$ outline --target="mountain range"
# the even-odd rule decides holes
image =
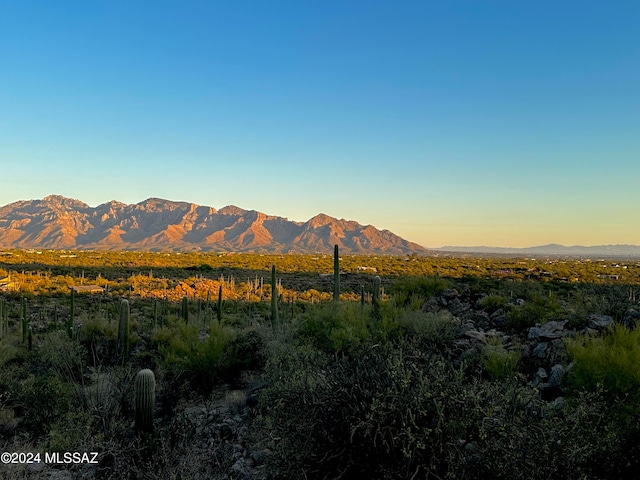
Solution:
[[[0,248],[183,251],[231,251],[316,253],[332,251],[336,243],[344,253],[401,255],[427,252],[424,247],[401,238],[387,230],[379,230],[372,226],[319,214],[305,222],[291,221],[282,217],[267,215],[258,211],[229,206],[217,210],[213,207],[153,198],[134,204],[125,204],[114,200],[92,208],[79,200],[51,194],[43,199],[19,201],[0,207]]]
[[[567,246],[556,244],[549,244],[539,246],[519,248],[503,247],[471,246],[447,246],[429,250],[433,251],[472,254],[524,256],[531,255],[578,257],[594,258],[597,257],[640,257],[640,246],[624,244],[608,245],[580,246],[582,245]]]

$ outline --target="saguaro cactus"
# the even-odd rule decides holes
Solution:
[[[381,281],[380,276],[374,276],[374,282],[372,296],[373,315],[377,318],[379,317],[380,295]]]
[[[278,299],[277,290],[276,273],[276,269],[275,265],[272,265],[271,282],[271,288],[272,286],[271,295],[271,312],[272,328],[275,334],[278,324],[278,314],[277,297]]]
[[[135,428],[137,433],[151,433],[153,430],[153,426],[155,402],[155,377],[153,372],[147,368],[138,372],[135,378],[134,391],[135,389]]]
[[[222,285],[219,286],[218,294],[218,298],[216,307],[216,311],[218,323],[221,323],[222,317]]]
[[[8,310],[7,305],[5,299],[0,299],[0,326],[1,324],[0,331],[1,335],[3,338],[8,335]]]
[[[69,338],[72,338],[73,334],[73,329],[75,309],[75,290],[72,286],[71,291],[70,309],[69,318],[67,322],[67,333]]]
[[[6,335],[5,331],[4,314],[4,308],[5,308],[4,304],[5,302],[3,298],[0,298],[0,338],[4,338],[5,334]]]
[[[23,296],[21,303],[21,319],[22,333],[23,337],[22,339],[23,343],[27,341],[27,299]]]
[[[120,318],[118,328],[118,349],[122,356],[123,362],[128,355],[129,345],[129,325],[130,315],[129,300],[123,299],[120,306]]]
[[[188,318],[189,314],[188,307],[188,298],[187,296],[183,296],[182,300],[181,309],[181,315],[185,322],[186,323],[188,323]]]
[[[337,244],[334,247],[334,288],[333,299],[335,302],[339,302],[340,290],[340,277],[339,254],[339,248]]]
[[[158,304],[157,299],[154,298],[153,303],[153,327],[154,329],[157,327],[158,321]]]
[[[363,285],[361,285],[361,294],[360,299],[361,307],[364,308],[365,304],[365,286]]]

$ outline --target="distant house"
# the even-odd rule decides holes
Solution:
[[[98,285],[83,285],[81,286],[72,286],[71,289],[75,291],[77,293],[85,292],[92,293],[103,293],[105,288]]]
[[[619,280],[619,275],[611,275],[601,274],[597,274],[596,276],[597,278],[601,278],[613,280]]]
[[[355,270],[359,272],[368,272],[377,273],[377,268],[373,267],[365,266],[357,266]]]

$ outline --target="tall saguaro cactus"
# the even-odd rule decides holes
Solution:
[[[374,276],[374,283],[373,287],[372,298],[373,314],[375,318],[379,318],[380,297],[381,281],[380,276]]]
[[[188,323],[188,318],[189,314],[188,307],[188,298],[187,296],[183,296],[182,300],[181,309],[181,315],[185,322],[186,323]]]
[[[69,318],[67,322],[67,333],[69,338],[72,338],[73,334],[73,328],[75,312],[75,290],[72,286],[71,288],[71,292],[70,309]]]
[[[129,327],[130,313],[129,300],[123,299],[120,306],[120,318],[118,328],[118,347],[119,351],[122,356],[123,361],[127,359],[129,347]]]
[[[3,338],[8,335],[8,309],[5,298],[0,299],[0,323],[1,327],[0,332]]]
[[[151,433],[153,430],[153,426],[155,402],[155,377],[153,372],[149,369],[139,370],[136,376],[134,385],[135,395],[135,428],[137,433]]]
[[[216,312],[218,323],[221,323],[222,317],[222,285],[219,285],[218,296],[218,298],[216,308]]]
[[[158,304],[157,299],[154,298],[153,303],[153,329],[157,328],[158,324]]]
[[[277,299],[278,297],[277,292],[276,273],[276,269],[275,265],[272,265],[271,282],[271,306],[272,328],[275,334],[277,330],[278,322],[278,310]]]
[[[5,329],[4,316],[5,302],[3,298],[0,298],[0,338],[4,338],[6,334]]]
[[[339,254],[339,248],[337,244],[334,247],[334,286],[333,301],[338,302],[340,298],[340,277]]]
[[[24,296],[21,300],[21,307],[20,314],[22,333],[22,339],[23,343],[26,342],[27,338],[27,300]]]

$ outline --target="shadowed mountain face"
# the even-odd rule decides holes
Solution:
[[[313,253],[330,251],[336,243],[344,253],[400,255],[426,251],[423,247],[403,239],[386,230],[381,231],[372,226],[363,226],[353,221],[339,220],[320,213],[306,222],[296,222],[252,210],[248,211],[234,206],[228,206],[218,210],[211,207],[152,198],[136,204],[125,204],[113,201],[92,208],[80,201],[52,194],[41,200],[19,201],[0,207],[0,248],[89,249],[120,250],[199,251],[248,251]]]

